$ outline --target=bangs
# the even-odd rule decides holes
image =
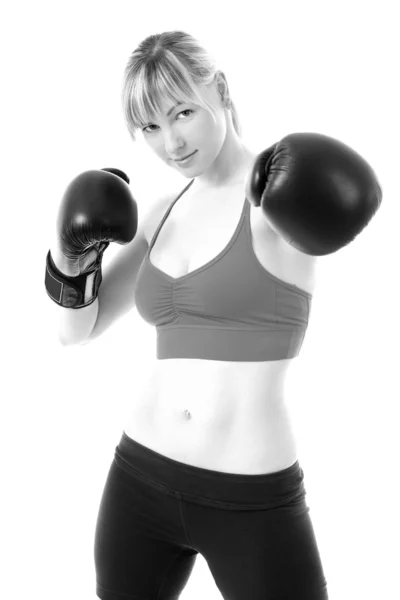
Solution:
[[[202,106],[207,107],[194,83],[189,79],[187,72],[172,70],[170,66],[158,63],[157,67],[151,62],[143,66],[133,80],[130,87],[126,91],[128,95],[126,105],[127,117],[134,129],[143,128],[158,115],[162,115],[162,104],[169,100],[174,104],[179,102],[186,103],[195,103]]]

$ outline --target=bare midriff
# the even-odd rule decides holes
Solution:
[[[153,361],[135,392],[135,404],[124,430],[129,437],[159,453],[180,462],[203,468],[227,473],[264,474],[279,471],[292,465],[297,459],[296,443],[285,399],[284,386],[289,365],[293,359],[264,362],[251,362],[211,361],[195,359],[169,359]]]

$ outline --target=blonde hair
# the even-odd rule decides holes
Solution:
[[[201,87],[211,84],[219,71],[215,60],[200,44],[197,40],[187,33],[180,31],[171,31],[159,34],[149,35],[133,52],[125,69],[121,96],[124,118],[132,139],[136,141],[135,130],[145,127],[156,113],[161,114],[161,103],[169,98],[174,102],[194,102],[210,111],[215,121],[215,116],[211,106],[202,98]],[[231,99],[228,106],[232,114],[232,122],[237,135],[241,137],[241,127],[235,105]]]

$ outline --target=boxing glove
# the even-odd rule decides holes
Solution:
[[[62,261],[66,266],[64,273],[55,266],[50,250],[47,255],[45,281],[46,291],[51,299],[60,305],[69,308],[81,308],[90,304],[96,299],[102,278],[101,267],[103,253],[111,241],[126,245],[135,237],[137,230],[137,205],[128,187],[129,179],[123,172],[117,169],[103,169],[83,172],[69,184],[62,198],[57,219],[57,246],[60,250]]]
[[[382,198],[382,190],[373,170],[366,160],[342,142],[324,135],[313,133],[295,133],[287,136],[258,155],[247,173],[245,185],[246,196],[254,206],[260,206],[272,228],[290,244],[305,254],[321,256],[335,252],[350,242],[364,229],[380,206]]]

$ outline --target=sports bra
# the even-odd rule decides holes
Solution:
[[[150,252],[162,226],[177,201],[193,183],[194,178],[168,208],[152,239],[137,276],[135,295],[136,306],[139,314],[146,322],[157,327],[157,359],[180,358],[192,358],[223,361],[268,361],[292,358],[298,355],[307,329],[312,295],[305,291],[276,277],[261,264],[254,252],[251,239],[250,216],[250,202],[245,198],[240,220],[227,246],[211,261],[185,275],[175,278],[163,272],[150,262]]]

